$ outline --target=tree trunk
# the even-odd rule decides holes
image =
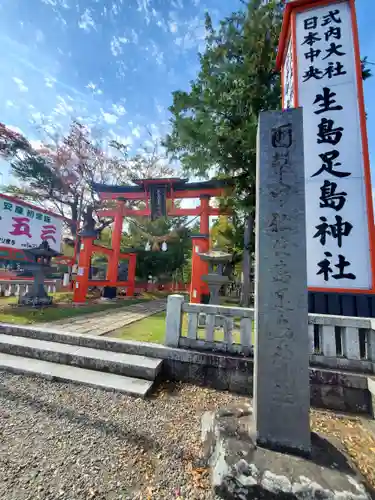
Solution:
[[[253,235],[254,221],[254,217],[253,213],[249,213],[245,221],[244,240],[243,262],[242,264],[243,280],[242,285],[241,298],[240,303],[242,307],[250,307],[252,300],[251,273],[251,244]]]
[[[73,238],[75,238],[77,236],[78,216],[78,200],[75,200],[71,207],[71,209],[72,223],[68,226],[70,226],[70,230]]]

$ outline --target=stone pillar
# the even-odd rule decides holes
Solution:
[[[183,313],[182,308],[184,301],[184,296],[176,294],[174,295],[169,295],[167,303],[166,326],[165,345],[171,347],[179,347],[179,339],[181,335],[182,325],[182,317]]]
[[[254,411],[257,440],[259,445],[273,449],[304,455],[309,454],[311,445],[310,440],[309,413],[310,404],[309,379],[308,310],[306,246],[305,193],[302,108],[285,111],[265,112],[260,114],[258,131],[257,166],[256,267],[255,318],[256,322],[254,384]]]

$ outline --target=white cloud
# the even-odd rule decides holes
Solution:
[[[151,123],[150,127],[152,132],[157,135],[159,135],[159,128],[156,124],[152,123]]]
[[[42,0],[43,3],[47,5],[49,5],[53,7],[61,7],[67,9],[69,9],[69,6],[66,0]]]
[[[24,83],[22,79],[15,77],[13,77],[13,81],[17,84],[18,88],[21,92],[28,92],[28,88]]]
[[[117,16],[119,12],[119,6],[114,2],[113,2],[111,10],[114,16]]]
[[[161,28],[164,32],[168,32],[168,27],[165,21],[163,20],[158,20],[156,24],[157,24],[157,26]]]
[[[128,68],[127,64],[122,60],[124,59],[116,59],[116,67],[117,65],[116,73],[116,77],[120,79],[124,79],[127,78],[128,74]]]
[[[113,36],[113,37],[110,44],[112,53],[115,57],[123,53],[122,45],[129,43],[129,39],[125,37],[119,37]]]
[[[92,17],[91,13],[89,9],[86,9],[84,13],[82,15],[79,22],[78,21],[78,26],[82,29],[87,32],[91,32],[91,29],[96,30],[96,26],[95,22]]]
[[[119,116],[122,116],[126,114],[126,110],[124,106],[121,104],[112,104],[112,108],[115,114]]]
[[[15,107],[15,103],[14,102],[10,100],[6,100],[5,104],[7,108],[8,107]]]
[[[177,23],[173,22],[170,22],[169,24],[169,28],[172,33],[176,33],[178,30],[178,28]]]
[[[36,32],[36,40],[38,43],[42,43],[43,42],[45,38],[43,33],[42,31],[38,29]]]
[[[176,72],[172,67],[167,73],[168,82],[172,85],[176,85],[178,82],[178,76]]]
[[[45,77],[45,79],[44,79],[46,87],[53,88],[56,82],[56,79],[52,77]]]
[[[98,88],[98,85],[92,82],[89,82],[86,86],[86,88],[92,90],[92,93],[95,95],[99,95],[103,94],[103,92],[102,90]]]
[[[137,44],[138,44],[139,38],[138,34],[137,33],[134,29],[132,29],[130,34],[132,43]]]
[[[156,109],[159,114],[162,114],[165,108],[155,99],[154,100],[154,104]]]
[[[154,61],[160,66],[164,64],[164,54],[160,49],[156,43],[152,40],[150,46],[149,46],[144,49],[148,52],[151,52],[152,60],[153,61]]]
[[[194,49],[203,52],[205,47],[205,40],[206,32],[205,28],[204,21],[201,17],[197,16],[193,18],[188,20],[184,24],[184,29],[180,29],[180,34],[182,30],[184,33],[180,36],[175,39],[174,43],[183,50],[187,50]]]
[[[64,97],[58,94],[57,99],[57,104],[53,111],[53,114],[59,114],[57,115],[67,116],[72,115],[74,110],[73,106],[67,103]]]
[[[183,7],[182,0],[172,0],[171,3],[171,4],[173,8],[182,9]]]
[[[159,52],[156,56],[155,59],[157,64],[160,66],[164,64],[164,54],[163,52]]]
[[[150,0],[137,0],[137,4],[138,6],[137,11],[143,13],[147,24],[147,26],[150,22],[150,16],[149,12]]]
[[[140,128],[138,127],[134,127],[131,132],[133,133],[131,134],[138,138],[140,138],[141,134],[140,132]]]
[[[40,112],[35,112],[31,114],[31,117],[34,122],[40,122],[42,120],[43,116]]]
[[[118,119],[118,117],[114,114],[106,112],[105,112],[102,110],[101,109],[102,115],[102,116],[105,122],[109,124],[116,124]]]
[[[122,144],[124,144],[130,146],[133,144],[133,140],[132,136],[121,136],[116,134],[112,129],[109,130],[109,135],[111,136],[112,140],[114,140]]]

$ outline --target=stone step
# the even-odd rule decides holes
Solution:
[[[162,359],[151,358],[134,354],[128,354],[93,348],[18,336],[4,334],[0,334],[0,352],[57,363],[76,366],[82,368],[113,373],[130,377],[140,378],[150,380],[154,380],[160,371],[162,366]]]
[[[11,336],[22,337],[72,345],[79,347],[85,347],[107,351],[145,356],[159,359],[156,353],[160,351],[164,346],[160,344],[155,344],[148,342],[141,342],[128,340],[124,340],[113,337],[101,336],[83,333],[72,332],[67,330],[63,331],[52,328],[37,325],[29,326],[0,323],[0,334]]]
[[[12,355],[0,352],[0,369],[22,374],[39,376],[46,379],[87,385],[93,387],[120,392],[129,395],[144,398],[152,388],[154,382],[147,380],[134,378],[75,367],[52,362]]]

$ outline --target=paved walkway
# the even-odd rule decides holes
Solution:
[[[162,311],[166,310],[166,300],[153,300],[155,301],[144,302],[123,307],[119,309],[104,311],[87,315],[83,315],[53,322],[45,323],[42,326],[49,328],[77,333],[86,333],[94,335],[104,335],[142,319]]]

